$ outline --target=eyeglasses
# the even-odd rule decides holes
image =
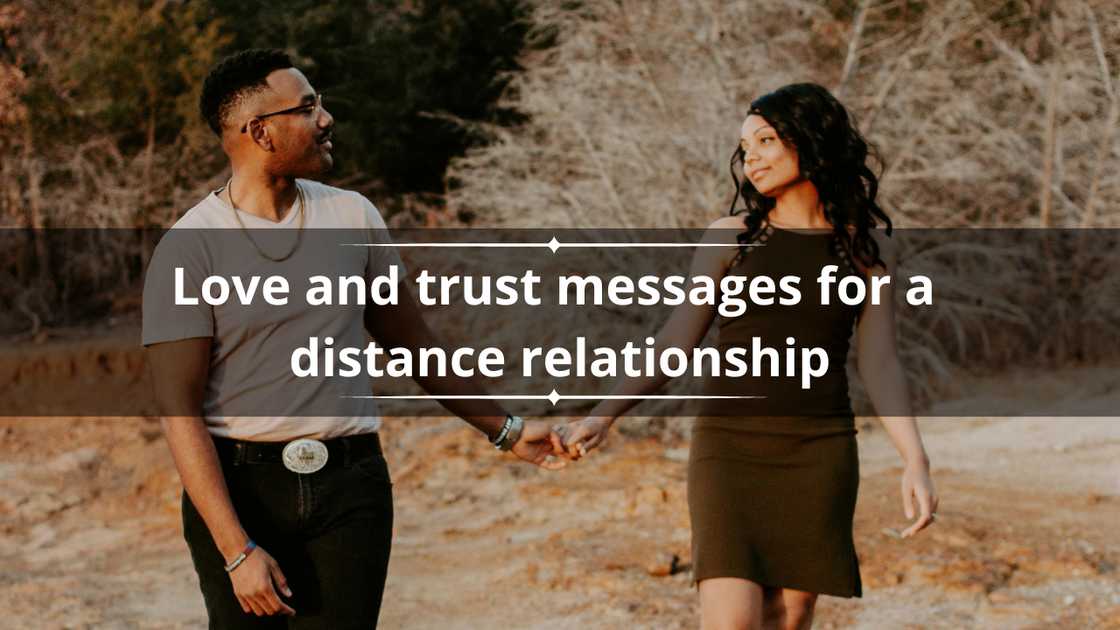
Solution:
[[[246,133],[249,123],[255,119],[260,120],[274,116],[298,113],[303,114],[315,115],[323,108],[323,93],[315,93],[315,101],[293,107],[264,114],[254,116],[241,127],[241,133]]]

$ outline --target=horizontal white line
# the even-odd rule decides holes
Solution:
[[[477,400],[506,400],[529,399],[548,399],[548,395],[345,395],[341,398],[356,399],[415,399],[419,400],[426,399],[454,399]]]
[[[622,400],[629,399],[636,399],[640,400],[645,399],[748,399],[765,398],[765,396],[743,395],[560,395],[560,399],[587,400],[616,399]]]
[[[560,243],[553,245],[546,243],[343,243],[339,246],[368,247],[406,247],[429,248],[451,248],[455,247],[470,248],[544,248],[548,249],[573,248],[676,248],[699,247],[765,247],[764,243],[753,243],[738,245],[719,243],[575,243]]]
[[[395,399],[430,400],[447,399],[470,400],[550,400],[554,397],[550,395],[528,394],[512,394],[508,395],[346,395],[341,398],[356,399]],[[598,400],[617,399],[621,400],[672,399],[695,399],[699,400],[714,399],[762,399],[766,396],[746,395],[556,395],[556,400]]]
[[[548,248],[548,244],[528,243],[342,243],[341,246],[367,247],[415,247],[438,248],[466,247],[481,248]]]

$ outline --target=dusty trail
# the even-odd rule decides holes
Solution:
[[[389,420],[384,434],[395,486],[397,526],[382,628],[692,628],[696,622],[695,596],[686,570],[668,574],[689,562],[689,534],[685,496],[686,442],[672,444],[615,435],[605,451],[555,475],[505,460],[457,420]],[[897,489],[899,462],[878,423],[861,423],[861,489],[855,529],[866,589],[863,600],[821,599],[818,628],[1120,628],[1120,470],[1120,419],[930,419],[922,423],[943,501],[940,524],[916,539],[901,542],[884,531],[904,525]],[[2,419],[0,429],[0,608],[9,627],[73,627],[144,628],[202,627],[205,615],[179,527],[178,482],[155,420],[81,419]],[[1087,372],[1074,370],[1049,383],[1083,386]],[[1028,382],[1015,390],[1041,390]]]

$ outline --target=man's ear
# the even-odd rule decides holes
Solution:
[[[253,118],[249,121],[247,131],[254,143],[266,151],[272,152],[274,148],[269,134],[267,128],[260,119]]]

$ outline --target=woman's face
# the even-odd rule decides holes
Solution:
[[[740,146],[744,153],[743,174],[760,194],[771,197],[775,196],[783,189],[800,180],[797,154],[794,148],[783,143],[776,132],[763,117],[753,114],[745,119],[741,129]]]

